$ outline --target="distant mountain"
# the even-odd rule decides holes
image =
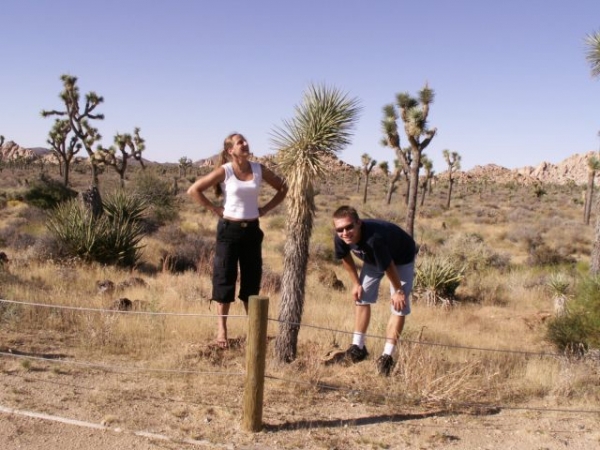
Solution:
[[[540,163],[537,167],[530,166],[514,169],[508,169],[494,164],[490,164],[483,166],[477,166],[470,170],[465,172],[458,172],[456,176],[457,181],[466,181],[469,179],[485,179],[492,180],[496,182],[508,182],[513,181],[528,184],[539,182],[553,184],[565,184],[571,182],[578,184],[586,184],[588,177],[588,164],[589,158],[593,156],[598,157],[598,153],[593,151],[583,154],[575,154],[568,157],[560,163],[556,164],[545,162]],[[446,173],[438,174],[438,177],[443,179]],[[600,181],[600,172],[596,176]]]
[[[490,164],[483,166],[476,166],[471,170],[457,172],[455,178],[458,182],[465,182],[471,180],[484,179],[503,183],[512,181],[522,183],[531,184],[536,182],[558,184],[565,184],[572,181],[578,184],[587,184],[588,172],[588,159],[593,156],[597,157],[598,153],[593,151],[583,154],[574,154],[557,164],[542,162],[536,167],[531,166],[515,169],[508,169],[495,164]],[[35,160],[43,157],[48,163],[57,163],[56,158],[50,150],[44,147],[24,148],[12,141],[8,141],[0,147],[0,159],[6,161],[19,158],[23,158],[27,160]],[[349,169],[353,167],[334,156],[327,160],[326,165],[333,170]],[[193,162],[194,166],[213,166],[218,156],[215,156]],[[271,165],[273,161],[273,155],[268,155],[257,159],[264,164]],[[143,158],[144,165],[155,165],[160,164]],[[439,179],[443,179],[447,174],[443,172],[437,175]],[[135,165],[140,163],[131,159],[130,164]],[[596,175],[600,181],[600,173]]]

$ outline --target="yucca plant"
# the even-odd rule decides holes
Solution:
[[[435,306],[440,305],[446,307],[452,306],[456,298],[456,291],[464,277],[464,267],[453,260],[446,257],[426,256],[418,265],[416,270],[415,285],[415,295],[420,299],[424,300],[425,304],[429,306]]]
[[[565,314],[567,309],[568,294],[570,283],[567,276],[563,273],[559,272],[554,272],[550,277],[547,283],[548,287],[552,293],[555,313],[557,316],[561,316]]]
[[[51,212],[47,224],[48,229],[54,236],[62,247],[65,254],[70,257],[78,257],[86,261],[94,261],[106,264],[114,264],[124,266],[134,266],[141,255],[141,249],[140,242],[144,234],[143,227],[141,221],[145,208],[145,202],[136,196],[126,195],[122,192],[117,192],[106,197],[103,203],[104,214],[97,218],[78,201],[72,200],[61,204]]]

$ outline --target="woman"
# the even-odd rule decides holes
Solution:
[[[197,180],[187,191],[190,196],[219,217],[217,228],[216,250],[213,268],[213,283],[212,300],[217,301],[218,322],[217,345],[222,348],[228,348],[227,331],[227,317],[231,304],[235,299],[235,290],[239,263],[240,281],[240,289],[238,295],[247,313],[249,296],[259,294],[262,274],[262,255],[261,246],[264,235],[259,225],[259,219],[282,202],[287,192],[287,187],[284,181],[269,169],[261,164],[249,160],[250,153],[249,146],[244,136],[238,133],[233,133],[226,138],[220,157],[220,165],[207,175]],[[259,207],[258,202],[262,179],[276,190],[275,195],[265,204]],[[203,192],[214,186],[217,197],[224,195],[223,206],[218,206],[208,199]]]

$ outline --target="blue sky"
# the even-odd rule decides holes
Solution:
[[[382,110],[400,91],[416,95],[427,81],[436,94],[428,123],[439,131],[426,151],[438,173],[444,170],[443,149],[460,153],[464,170],[491,162],[511,169],[548,161],[556,164],[572,154],[600,149],[600,80],[593,80],[585,56],[584,36],[600,29],[600,0],[412,0],[304,0],[300,1],[250,0],[102,0],[3,0],[0,33],[0,134],[24,147],[44,147],[53,119],[40,117],[41,109],[59,109],[62,73],[78,76],[81,94],[94,91],[106,99],[99,109],[107,118],[97,124],[107,147],[116,132],[131,133],[136,125],[147,142],[146,159],[176,162],[184,155],[196,161],[219,152],[224,136],[235,130],[245,134],[255,155],[273,153],[269,133],[292,115],[309,83],[326,84],[359,99],[363,108],[352,143],[338,157],[356,166],[365,152],[378,161],[393,161],[392,151],[380,145]]]

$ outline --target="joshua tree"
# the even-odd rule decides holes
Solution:
[[[586,58],[590,65],[592,76],[597,78],[600,77],[600,31],[586,36],[585,42],[587,46]],[[592,275],[598,275],[600,272],[600,202],[596,202],[596,216],[595,239],[593,245],[591,257],[590,271]]]
[[[99,183],[98,176],[99,171],[98,162],[95,157],[94,144],[100,140],[101,136],[96,129],[90,123],[91,120],[104,120],[104,114],[95,114],[94,110],[104,101],[103,97],[99,96],[94,92],[89,92],[85,98],[85,103],[82,110],[79,105],[80,95],[76,77],[64,74],[61,77],[64,89],[60,94],[60,98],[64,103],[65,107],[65,111],[51,110],[43,110],[41,113],[43,117],[53,116],[58,116],[65,117],[74,133],[87,152],[90,160],[92,176],[92,186],[97,187]]]
[[[584,224],[589,225],[592,206],[593,201],[593,197],[594,185],[596,173],[600,168],[600,160],[595,156],[591,156],[588,160],[588,176],[586,193],[585,197],[584,214]]]
[[[397,188],[396,184],[402,174],[402,167],[398,159],[394,159],[394,172],[387,172],[387,180],[386,203],[389,205],[391,202],[391,198],[393,194]]]
[[[361,157],[362,166],[362,170],[364,174],[365,178],[365,182],[363,194],[363,204],[365,204],[367,200],[368,185],[369,181],[370,174],[377,161],[373,159],[365,152]]]
[[[46,142],[50,145],[51,150],[57,158],[59,165],[59,170],[63,178],[63,183],[66,188],[69,182],[70,166],[71,162],[74,157],[80,150],[82,146],[77,136],[71,132],[71,126],[69,121],[65,119],[56,119],[54,125],[49,133],[49,137]]]
[[[383,161],[378,164],[378,166],[384,177],[386,189],[389,189],[390,186],[391,176],[392,175],[389,168],[389,164],[387,161]]]
[[[350,143],[352,129],[357,120],[360,109],[357,99],[351,99],[336,89],[311,85],[305,93],[302,103],[295,108],[296,114],[293,119],[285,121],[282,127],[277,127],[273,133],[273,143],[278,152],[280,170],[285,175],[288,186],[287,205],[288,211],[286,229],[287,240],[284,245],[284,258],[282,282],[282,290],[279,315],[280,328],[275,345],[276,358],[281,362],[292,362],[297,356],[297,340],[303,311],[306,275],[309,253],[309,246],[315,214],[315,184],[324,179],[327,174],[325,170],[325,156],[333,155]]]
[[[433,167],[433,162],[424,154],[421,159],[422,166],[425,172],[421,186],[421,197],[420,206],[423,206],[425,198],[425,196],[428,191],[430,192],[431,180],[434,174]]]
[[[112,146],[107,149],[99,146],[94,156],[97,162],[113,167],[119,175],[121,188],[124,187],[125,174],[128,166],[128,161],[130,157],[140,162],[142,168],[144,169],[142,154],[145,148],[145,140],[139,135],[140,127],[134,127],[134,137],[130,134],[123,134],[117,133],[114,138],[115,146]],[[120,156],[117,156],[117,149],[120,153]]]
[[[447,149],[443,150],[443,155],[448,167],[448,182],[449,182],[447,199],[446,204],[446,209],[449,209],[451,200],[452,190],[454,182],[453,175],[455,171],[460,169],[460,165],[461,157],[457,152],[451,152]]]
[[[187,170],[191,167],[193,163],[191,159],[185,156],[184,156],[179,159],[179,176],[181,177],[185,177],[187,173]]]
[[[435,93],[427,84],[419,92],[418,100],[405,93],[396,94],[396,103],[400,113],[398,114],[395,105],[389,104],[384,107],[384,118],[382,122],[384,134],[383,143],[394,150],[399,160],[410,175],[409,182],[406,230],[410,235],[414,235],[414,224],[416,215],[419,173],[422,153],[436,134],[437,128],[429,129],[427,125],[427,120],[430,106],[433,102]],[[397,121],[399,116],[404,124],[404,129],[408,139],[412,161],[408,161],[407,157],[401,151]]]
[[[362,177],[362,171],[360,167],[356,167],[355,169],[354,167],[354,173],[356,177],[356,191],[357,193],[360,192],[360,188]]]
[[[1,151],[0,153],[0,172],[2,172],[3,168],[3,155]],[[0,150],[3,145],[5,139],[3,135],[0,135]]]
[[[390,176],[389,164],[387,161],[383,161],[378,164],[379,169],[386,178]]]

